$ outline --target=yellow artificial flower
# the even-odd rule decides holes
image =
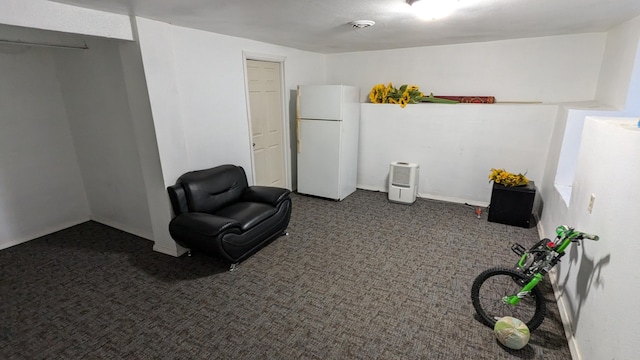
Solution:
[[[383,103],[384,101],[384,96],[385,88],[384,84],[376,84],[372,89],[369,94],[369,98],[372,103]]]
[[[524,174],[514,174],[507,171],[503,169],[497,169],[491,168],[489,176],[489,180],[502,185],[507,186],[520,186],[527,185],[529,181]]]
[[[373,88],[369,94],[369,98],[372,103],[377,103],[377,95],[374,88]]]
[[[395,88],[392,82],[389,82],[386,86],[383,84],[378,84],[374,85],[369,94],[369,100],[373,103],[383,103],[400,104],[403,109],[408,104],[415,104],[421,102],[424,96],[423,94],[416,85],[403,85],[399,88]]]

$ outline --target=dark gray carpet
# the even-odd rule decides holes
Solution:
[[[91,221],[2,251],[0,255],[0,359],[82,359],[113,358],[146,359],[153,358],[264,359],[571,359],[549,283],[545,280],[549,315],[525,348],[517,352],[498,346],[492,331],[477,320],[470,299],[470,287],[475,276],[488,267],[514,264],[517,258],[508,248],[513,240],[529,246],[537,240],[537,231],[487,222],[485,213],[477,220],[473,207],[420,199],[412,206],[388,203],[386,194],[359,190],[341,203],[294,194],[290,236],[279,238],[229,273],[221,262],[196,253],[193,257],[175,258],[152,251],[151,242]]]

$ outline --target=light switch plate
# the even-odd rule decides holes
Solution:
[[[588,210],[589,213],[592,213],[593,208],[595,200],[595,194],[592,193],[590,197],[590,198],[587,210]]]

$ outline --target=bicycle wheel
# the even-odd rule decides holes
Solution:
[[[510,316],[518,319],[524,322],[528,327],[531,332],[540,326],[545,317],[546,309],[542,292],[536,287],[516,305],[507,304],[503,302],[503,297],[517,294],[529,280],[520,272],[505,268],[498,267],[489,269],[481,273],[474,281],[472,286],[471,295],[473,305],[476,311],[487,325],[493,327],[498,319],[505,316]]]

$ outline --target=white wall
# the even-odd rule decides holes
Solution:
[[[564,121],[564,135],[558,163],[556,176],[554,181],[556,188],[560,193],[566,204],[570,203],[571,188],[575,177],[575,169],[579,152],[584,122],[586,116],[618,116],[622,112],[613,110],[599,110],[596,108],[587,110],[568,105],[561,106],[566,109],[566,113]]]
[[[419,163],[421,167],[419,189],[420,196],[449,201],[486,205],[490,202],[491,186],[488,177],[491,168],[503,168],[516,173],[525,173],[538,187],[542,186],[545,163],[557,109],[556,105],[488,104],[422,104],[410,105],[402,109],[399,105],[385,104],[361,104],[361,113],[358,180],[358,188],[386,191],[390,161],[403,161]]]
[[[68,116],[74,144],[78,154],[78,160],[91,210],[92,219],[125,231],[150,239],[152,234],[148,205],[129,101],[125,87],[125,81],[119,47],[120,41],[112,40],[91,39],[89,50],[75,51],[56,50],[55,55],[56,65]]]
[[[0,47],[0,147],[0,249],[4,248],[89,220],[90,213],[70,132],[67,117],[52,55],[52,50],[11,45]]]
[[[543,186],[552,186],[558,159],[554,159],[553,176],[549,178],[547,172],[547,151],[555,134],[554,123],[560,121],[564,125],[558,129],[563,135],[568,116],[572,118],[569,124],[581,126],[584,115],[603,112],[604,107],[600,104],[561,105],[567,102],[594,102],[607,35],[603,33],[584,34],[417,48],[327,55],[328,82],[360,86],[362,100],[367,101],[367,93],[375,83],[416,84],[426,93],[432,92],[437,95],[480,95],[495,96],[497,102],[538,102],[559,104],[565,114],[557,118],[556,111],[517,104],[507,108],[498,108],[494,105],[478,105],[472,108],[437,107],[443,105],[423,104],[416,106],[430,106],[446,125],[453,127],[447,131],[436,131],[432,139],[429,130],[430,123],[423,121],[407,121],[408,111],[399,112],[392,118],[401,120],[375,125],[374,135],[363,132],[360,157],[366,162],[360,164],[359,187],[386,190],[382,174],[388,172],[388,162],[403,154],[430,169],[435,165],[434,173],[445,170],[447,162],[457,165],[469,166],[475,180],[465,183],[461,180],[438,183],[427,183],[423,173],[420,192],[423,196],[462,202],[489,203],[490,184],[483,180],[491,167],[501,167],[513,172],[527,171],[528,175],[544,193]],[[516,150],[522,133],[517,130],[521,125],[541,139],[529,150],[536,156],[528,159]],[[564,146],[563,163],[570,162],[570,166],[564,166],[560,179],[573,178],[577,146]],[[455,136],[454,144],[463,143],[462,153],[471,154],[480,160],[464,164],[458,163],[461,154],[452,151],[451,136]],[[442,160],[424,151],[426,145],[419,143],[427,139],[435,140],[434,151],[448,156]],[[400,122],[408,126],[404,130],[415,142],[402,140],[395,125]],[[499,136],[506,151],[486,151],[500,145],[486,144]],[[578,143],[579,133],[571,131],[566,134],[570,139],[566,143]],[[466,121],[482,121],[481,132],[472,124],[468,133]],[[369,113],[374,117],[389,116],[375,107]],[[507,121],[491,121],[497,109]],[[372,123],[363,117],[363,131],[370,131]],[[420,110],[424,118],[432,118],[431,110]],[[573,110],[580,107],[594,107],[587,110]],[[393,140],[401,141],[402,147],[395,145]],[[456,118],[452,125],[445,122]],[[379,142],[388,145],[377,148]],[[483,139],[473,133],[486,135]],[[453,171],[460,171],[458,167],[452,166]],[[365,113],[368,104],[362,104]],[[389,134],[392,140],[384,141]]]
[[[460,95],[495,96],[497,101],[525,101],[558,102],[594,100],[606,37],[604,33],[584,34],[488,42],[353,53],[327,55],[327,82],[360,86],[363,102],[372,86],[378,83],[417,84],[423,92],[438,95]]]
[[[166,232],[167,222],[152,221],[151,214],[160,211],[170,213],[168,200],[160,170],[160,165],[141,58],[137,44],[132,42],[83,37],[77,35],[0,25],[0,32],[9,37],[37,42],[89,45],[90,50],[48,49],[34,47],[32,51],[39,51],[47,54],[51,73],[43,76],[45,89],[49,87],[47,81],[55,81],[57,93],[51,91],[52,99],[58,99],[69,139],[58,144],[62,149],[69,148],[73,150],[73,165],[76,170],[71,180],[64,180],[68,185],[79,184],[78,192],[83,195],[84,204],[76,210],[84,212],[84,218],[73,221],[58,221],[44,229],[33,229],[24,236],[10,243],[25,241],[37,236],[91,219],[152,240],[157,232],[163,237]],[[5,97],[7,101],[12,100],[12,107],[29,109],[32,100],[29,93]],[[1,48],[8,54],[29,46],[5,45]],[[6,213],[5,217],[19,217],[24,215],[19,210]],[[7,83],[22,80],[6,77]],[[41,86],[34,81],[29,83],[33,87]],[[53,149],[46,152],[53,154],[60,153]],[[22,141],[15,137],[12,141]]]
[[[640,99],[640,42],[639,40],[635,58],[633,69],[630,76],[630,82],[627,94],[625,111],[629,116],[633,116],[640,113],[640,101],[637,99]]]
[[[573,247],[561,264],[558,286],[573,329],[574,337],[582,359],[634,359],[640,350],[640,343],[635,336],[629,335],[640,320],[640,312],[633,310],[629,300],[640,296],[640,288],[636,285],[640,280],[638,258],[640,246],[636,236],[640,230],[640,202],[640,188],[633,183],[640,177],[640,163],[636,160],[640,150],[640,130],[636,125],[638,118],[589,118],[585,124],[582,141],[588,145],[581,148],[572,195],[573,200],[568,212],[566,221],[580,230],[598,234],[601,240],[597,242],[586,242],[582,248]],[[592,214],[587,211],[587,204],[592,193],[596,196]]]
[[[77,46],[89,40],[91,51],[33,48],[23,55],[11,53],[21,46],[7,45],[0,47],[2,78],[2,131],[1,174],[0,248],[8,246],[91,219],[149,238],[152,234],[138,151],[139,145],[134,136],[131,113],[126,97],[131,95],[125,84],[117,46],[100,47],[98,38],[84,38],[72,34],[81,34],[117,39],[134,40],[129,16],[98,11],[42,0],[5,0],[0,6],[0,29],[3,39]],[[149,102],[145,96],[133,99]],[[140,65],[137,72],[143,73]]]
[[[185,171],[231,161],[250,168],[250,153],[242,55],[245,51],[285,57],[286,102],[291,107],[291,92],[297,84],[342,83],[360,86],[363,100],[374,83],[417,84],[425,91],[445,95],[494,95],[498,101],[532,101],[553,102],[595,100],[632,113],[640,111],[640,69],[637,50],[640,27],[638,18],[606,34],[589,34],[323,56],[262,43],[192,30],[140,18],[136,19],[151,108],[144,108],[144,88],[134,62],[136,49],[120,53],[125,73],[138,79],[124,78],[124,89],[137,105],[130,105],[132,114],[154,117],[154,125],[134,121],[132,130],[139,141],[134,146],[127,140],[126,149],[142,159],[142,182],[155,193],[146,202],[162,209],[151,215],[157,249],[176,255],[180,252],[169,238],[165,227],[170,217],[163,188]],[[601,235],[602,241],[574,250],[560,268],[558,279],[563,292],[559,300],[574,328],[576,347],[584,359],[631,358],[640,351],[637,343],[621,335],[619,329],[630,331],[639,319],[622,301],[636,296],[637,266],[632,256],[639,252],[637,243],[638,191],[631,182],[639,177],[636,156],[640,152],[637,132],[597,120],[588,121],[572,188],[572,204],[568,208],[553,185],[566,123],[567,108],[556,117],[552,106],[527,109],[528,105],[444,107],[448,105],[422,105],[403,109],[389,105],[364,104],[363,109],[363,133],[384,142],[382,149],[373,148],[373,140],[361,141],[361,186],[385,187],[389,161],[400,159],[422,164],[421,193],[436,197],[483,202],[488,200],[487,168],[498,166],[525,172],[541,186],[545,204],[540,235],[552,236],[554,227],[564,222]],[[11,54],[15,48],[1,47],[0,52],[0,122],[0,247],[5,247],[88,219],[90,210],[84,191],[50,50],[32,49],[23,54]],[[129,38],[125,18],[39,0],[7,0],[0,12],[0,23],[78,33]],[[473,177],[473,187],[454,181],[453,192],[442,192],[442,179],[451,179],[450,170],[462,178]],[[411,125],[413,143],[408,146],[398,125]],[[592,214],[586,213],[586,202],[592,192],[598,197]],[[612,185],[611,172],[628,181],[627,186]],[[497,135],[509,139],[508,145],[490,142]],[[153,149],[152,127],[157,138],[159,154]],[[487,126],[494,116],[503,127]],[[447,157],[433,160],[435,151],[441,151]],[[536,143],[527,141],[528,132],[536,134]],[[397,139],[396,146],[386,142],[384,136]],[[437,168],[429,169],[428,162],[436,160]],[[520,125],[526,135],[513,132]],[[540,167],[546,165],[542,182]],[[112,144],[101,142],[102,150]],[[119,123],[120,130],[130,125]],[[81,109],[81,103],[70,108]],[[106,153],[89,149],[98,155]]]
[[[557,107],[537,107],[520,104],[501,107],[494,105],[464,105],[454,107],[432,104],[412,105],[393,115],[387,113],[386,109],[363,104],[363,113],[381,120],[391,115],[390,122],[374,123],[363,116],[361,140],[359,187],[386,190],[383,174],[387,174],[389,160],[399,160],[405,153],[406,160],[420,163],[434,173],[445,171],[449,162],[454,172],[465,170],[473,174],[473,179],[430,183],[426,181],[434,174],[422,174],[420,193],[424,196],[462,202],[489,203],[490,185],[485,179],[490,167],[502,167],[514,172],[526,172],[541,190],[544,185],[547,154],[556,121],[567,121],[556,117]],[[367,93],[374,84],[392,81],[397,85],[405,83],[416,84],[425,92],[432,92],[438,95],[482,95],[495,96],[497,101],[525,101],[555,103],[594,100],[607,35],[603,33],[586,34],[416,48],[328,55],[328,82],[350,84],[361,87],[362,100],[366,102]],[[535,134],[533,143],[525,151],[519,150],[519,140],[526,132]],[[444,128],[433,130],[433,117],[443,122]],[[462,154],[474,156],[468,164],[459,162]],[[402,141],[401,131],[406,132],[413,141]],[[419,115],[413,115],[416,106],[429,108],[420,108]],[[564,157],[576,157],[568,150]],[[493,150],[501,146],[508,151]],[[441,161],[434,153],[445,156]],[[565,115],[569,115],[574,110],[568,109]],[[494,139],[502,139],[499,146]],[[425,150],[428,145],[433,154]],[[566,171],[573,175],[573,168]],[[377,147],[378,142],[387,145]],[[400,148],[394,141],[402,143]]]
[[[637,155],[638,130],[626,130],[614,124],[617,120],[573,119],[575,123],[568,127],[567,116],[556,123],[546,164],[545,183],[543,190],[544,209],[539,227],[540,237],[553,237],[556,225],[565,224],[598,234],[602,240],[598,243],[587,243],[585,247],[576,249],[559,265],[557,276],[552,278],[560,287],[558,301],[563,319],[571,329],[570,343],[576,357],[583,359],[633,358],[640,350],[638,342],[629,341],[620,333],[633,329],[633,323],[640,320],[620,299],[632,299],[637,291],[628,278],[639,268],[628,255],[640,253],[631,234],[638,231],[635,220],[638,216],[637,191],[629,181],[638,175]],[[597,93],[597,100],[617,107],[617,113],[633,117],[628,123],[633,125],[640,114],[640,108],[637,104],[640,93],[640,64],[638,36],[640,32],[640,18],[636,18],[609,32]],[[552,182],[556,175],[563,176],[557,168],[562,159],[561,148],[567,136],[575,140],[573,170],[575,175],[569,187],[571,202],[566,203]],[[587,204],[592,193],[597,197],[592,215],[587,212]],[[564,113],[571,111],[564,107]]]
[[[47,30],[128,40],[133,40],[130,20],[128,16],[83,8],[46,0],[2,0],[0,7],[0,24]]]
[[[145,186],[147,203],[153,235],[153,240],[162,243],[167,243],[171,240],[167,231],[168,225],[165,220],[171,216],[170,204],[162,175],[161,166],[149,98],[139,45],[138,43],[122,42],[119,45],[122,62],[126,91],[128,96],[131,113],[133,130],[135,134],[143,179]],[[175,243],[175,249],[179,248]]]
[[[596,96],[596,100],[602,103],[610,105],[620,110],[624,110],[629,106],[633,106],[638,110],[640,105],[628,104],[628,95],[631,88],[638,89],[640,80],[640,76],[637,72],[633,78],[632,76],[637,59],[638,46],[640,39],[640,17],[636,17],[630,21],[612,30],[608,33],[606,45],[606,50],[604,54]],[[640,93],[636,90],[634,94],[640,97]],[[640,102],[637,97],[635,102]]]
[[[251,183],[252,179],[251,160],[251,147],[245,88],[243,52],[284,58],[285,106],[291,106],[291,92],[299,84],[325,83],[325,56],[269,44],[190,29],[142,18],[135,18],[153,118],[165,186],[172,185],[180,175],[188,171],[210,167],[226,163],[233,163],[244,167]],[[156,238],[155,250],[175,255],[179,251],[166,233],[167,238]],[[171,215],[165,214],[164,224],[168,224]],[[289,113],[285,112],[289,123]]]
[[[548,161],[547,176],[555,176],[555,185],[566,205],[570,204],[572,184],[575,176],[575,168],[579,151],[584,120],[586,116],[632,116],[640,113],[640,83],[640,54],[637,50],[639,46],[640,32],[640,16],[610,31],[607,35],[607,40],[596,95],[596,101],[588,103],[566,104],[562,106],[567,112],[563,129],[564,134],[558,159],[554,159],[557,153],[550,152],[551,157]],[[551,187],[547,193],[555,191]]]

